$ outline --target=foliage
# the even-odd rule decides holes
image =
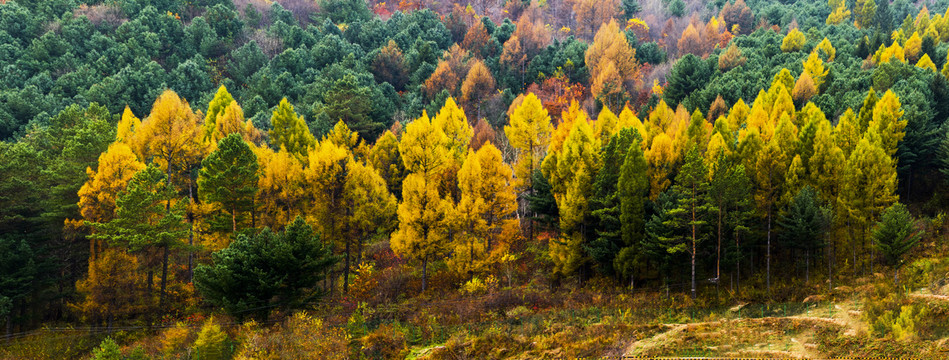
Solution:
[[[330,254],[330,250],[304,221],[299,216],[281,232],[266,230],[254,235],[239,234],[228,247],[213,254],[213,262],[209,265],[199,265],[195,270],[196,287],[212,303],[223,308],[235,317],[265,319],[272,308],[297,309],[305,307],[322,293],[316,283],[324,277],[324,271],[332,266],[338,259]]]

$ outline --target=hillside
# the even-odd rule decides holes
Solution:
[[[347,358],[582,358],[619,356],[818,357],[873,356],[943,358],[949,345],[949,222],[949,1],[573,0],[440,2],[423,0],[164,0],[160,1],[0,0],[0,251],[0,358],[170,359]]]

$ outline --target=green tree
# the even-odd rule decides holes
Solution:
[[[707,223],[704,217],[713,209],[706,201],[708,190],[708,169],[704,162],[704,158],[699,152],[696,145],[692,144],[686,155],[684,163],[676,177],[675,189],[683,196],[679,199],[677,208],[671,210],[668,214],[672,217],[668,225],[677,230],[673,240],[674,245],[667,250],[672,253],[685,251],[691,255],[691,296],[694,300],[697,296],[696,269],[697,244],[707,238],[708,234],[703,231]]]
[[[615,269],[625,277],[629,277],[632,286],[635,280],[635,269],[643,260],[645,253],[641,248],[645,235],[645,208],[649,193],[650,187],[647,175],[648,166],[638,138],[631,143],[621,166],[617,186],[617,192],[619,199],[619,220],[621,224],[621,232],[622,246],[613,264]]]
[[[93,349],[92,356],[92,360],[119,360],[123,359],[120,349],[119,345],[110,337],[105,338],[97,348]]]
[[[0,318],[5,319],[8,325],[8,335],[12,324],[10,315],[14,306],[20,305],[33,290],[33,282],[39,269],[34,259],[35,255],[33,250],[26,241],[4,236],[0,238]]]
[[[596,237],[589,245],[585,246],[586,250],[598,264],[601,271],[608,274],[613,272],[613,264],[615,257],[625,243],[622,235],[621,204],[622,198],[618,192],[618,185],[622,167],[629,151],[634,143],[639,148],[639,135],[635,129],[627,128],[612,136],[603,151],[602,166],[598,172],[593,185],[593,195],[590,200],[591,214],[597,221],[595,228]]]
[[[153,163],[132,177],[125,191],[121,193],[117,201],[116,218],[106,223],[87,223],[98,230],[93,238],[107,240],[111,245],[125,246],[134,252],[141,252],[150,255],[160,250],[162,258],[161,263],[160,308],[164,306],[170,252],[185,245],[180,241],[187,236],[188,226],[184,221],[184,213],[187,201],[178,198],[166,175]],[[147,288],[150,295],[153,281],[153,266],[147,266]]]
[[[722,246],[729,229],[735,233],[736,251],[738,247],[739,235],[745,225],[744,221],[747,214],[747,210],[750,200],[749,192],[750,188],[750,181],[745,173],[743,165],[734,158],[730,158],[720,151],[715,163],[710,165],[710,175],[708,198],[711,212],[714,216],[716,235],[718,242],[716,248],[716,279],[721,280]]]
[[[212,254],[212,263],[195,268],[195,286],[208,301],[240,319],[251,317],[263,321],[271,309],[275,308],[287,310],[304,308],[322,294],[317,284],[338,260],[331,253],[331,249],[323,244],[320,237],[298,216],[283,232],[276,233],[269,229],[253,235],[239,234],[228,247]]]
[[[783,230],[780,234],[780,238],[783,243],[803,250],[805,255],[805,281],[809,283],[809,275],[810,255],[814,250],[823,246],[823,237],[830,223],[831,217],[831,212],[829,208],[822,206],[816,190],[809,186],[805,186],[795,195],[786,209],[779,216],[777,223]]]
[[[198,180],[199,193],[210,203],[217,203],[223,211],[228,213],[231,221],[231,233],[237,233],[238,217],[240,213],[254,212],[254,196],[258,190],[259,167],[256,156],[239,134],[233,133],[220,140],[218,144],[218,149],[203,160]],[[255,222],[252,218],[252,227]]]
[[[296,114],[292,105],[288,101],[284,97],[274,111],[271,118],[272,128],[269,133],[271,146],[276,150],[283,148],[301,158],[307,154],[308,150],[315,147],[317,142],[315,138],[308,128],[303,118]]]
[[[351,74],[347,74],[335,81],[325,94],[322,102],[315,106],[319,119],[327,124],[332,124],[341,120],[354,131],[358,132],[360,136],[368,141],[374,140],[385,128],[385,124],[375,121],[372,116],[373,110],[373,95],[371,89],[358,83],[356,77]]]
[[[693,54],[686,54],[675,63],[667,79],[668,84],[664,90],[663,97],[668,104],[673,105],[678,104],[684,100],[691,94],[697,90],[704,88],[712,76],[712,70],[708,63]]]
[[[911,250],[918,242],[922,236],[922,231],[916,229],[914,220],[909,212],[902,203],[896,202],[884,211],[881,221],[877,222],[877,227],[873,233],[874,243],[894,269],[894,284],[898,286],[898,271],[905,263],[903,256]]]

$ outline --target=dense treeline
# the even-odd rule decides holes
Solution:
[[[554,284],[598,276],[632,288],[686,282],[693,298],[706,282],[780,297],[788,279],[821,277],[831,280],[898,266],[913,243],[913,229],[894,229],[907,216],[901,200],[919,214],[935,215],[946,207],[945,185],[949,174],[949,16],[943,1],[921,10],[904,1],[810,2],[557,1],[456,4],[405,1],[395,4],[342,0],[310,1],[77,2],[62,0],[0,3],[0,139],[0,245],[3,250],[0,307],[9,331],[44,321],[77,318],[96,323],[186,315],[209,303],[238,317],[266,318],[268,311],[304,307],[323,292],[372,293],[374,284],[409,275],[398,291],[404,296],[515,279],[512,268],[541,273]]]

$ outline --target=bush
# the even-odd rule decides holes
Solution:
[[[111,337],[107,337],[99,346],[99,347],[93,350],[93,360],[118,360],[122,359],[122,355],[120,351],[119,347],[116,343]]]
[[[219,325],[215,324],[213,318],[209,318],[202,327],[194,344],[195,351],[202,360],[221,360],[229,358],[229,354],[227,350],[227,343],[228,339],[227,334],[223,331]]]
[[[405,358],[408,353],[407,343],[405,335],[402,331],[390,324],[383,324],[362,339],[362,355],[369,359],[388,359]]]
[[[871,324],[875,333],[882,336],[890,335],[894,338],[899,340],[906,341],[916,340],[918,337],[918,331],[928,314],[926,308],[915,305],[902,306],[898,311],[887,310]]]

